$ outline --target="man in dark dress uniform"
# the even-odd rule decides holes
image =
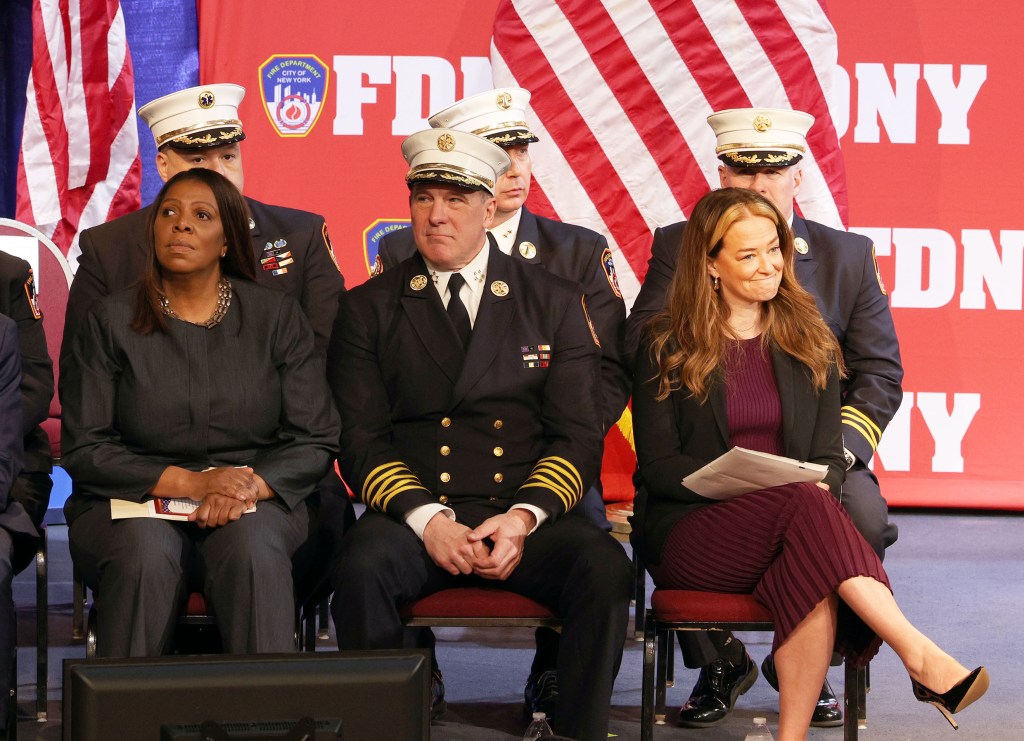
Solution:
[[[494,219],[488,230],[501,252],[582,285],[588,312],[601,344],[602,434],[618,421],[630,397],[631,383],[623,346],[625,307],[617,281],[612,254],[605,237],[589,229],[534,215],[525,206],[531,182],[532,164],[529,145],[538,140],[525,119],[530,92],[521,88],[503,88],[476,94],[430,116],[430,126],[452,128],[479,135],[503,148],[513,164],[498,180],[494,193],[497,205]],[[557,661],[558,633],[544,627],[536,631],[537,652],[524,694],[526,715],[539,710],[551,716],[557,691],[557,677],[554,668]],[[417,251],[410,229],[390,233],[381,240],[375,272],[390,269]],[[609,530],[599,478],[589,483],[581,507],[597,524]]]
[[[247,197],[254,254],[258,265],[258,281],[296,297],[313,329],[318,350],[325,352],[339,297],[345,284],[335,259],[323,217],[309,212],[265,204]],[[244,178],[240,143],[246,138],[237,111],[246,90],[234,84],[215,84],[186,89],[157,99],[140,108],[139,114],[151,127],[158,149],[156,164],[163,181],[182,170],[200,166],[218,171],[243,191]],[[79,241],[81,253],[69,296],[61,355],[63,361],[73,337],[93,301],[133,284],[142,275],[149,242],[146,227],[153,204],[135,212],[82,232]]]
[[[318,353],[324,358],[340,294],[344,291],[344,282],[330,242],[324,218],[314,213],[262,203],[246,196],[258,282],[295,297],[312,328]],[[164,181],[183,170],[199,167],[218,171],[243,192],[244,176],[241,145],[246,136],[237,111],[246,90],[235,84],[211,84],[183,90],[155,99],[138,110],[151,129],[157,146],[156,166]],[[147,226],[154,204],[81,233],[79,237],[80,255],[68,299],[60,362],[63,367],[68,362],[73,340],[94,301],[136,283],[145,268],[150,241]],[[316,518],[318,538],[307,543],[295,558],[297,576],[308,572],[308,567],[328,558],[344,528],[354,521],[354,511],[338,475],[332,470],[319,486],[319,514]],[[314,587],[300,579],[298,590],[303,595]]]
[[[842,419],[848,469],[840,500],[856,526],[880,558],[897,537],[897,527],[889,521],[887,505],[873,472],[867,467],[883,431],[901,404],[903,372],[895,329],[870,239],[798,217],[792,207],[803,176],[798,164],[806,148],[806,133],[815,119],[807,113],[779,109],[734,109],[713,114],[708,120],[716,135],[721,186],[753,189],[771,200],[791,221],[795,237],[795,271],[802,285],[813,295],[824,318],[841,344],[849,375],[843,382]],[[737,697],[754,683],[758,671],[740,642],[726,633],[692,635],[683,645],[687,667],[701,666],[701,675],[680,715],[681,726],[707,727],[724,721]],[[637,351],[645,322],[665,305],[685,226],[682,222],[656,229],[647,276],[627,322],[627,345],[632,355]],[[826,679],[812,722],[816,727],[842,724],[842,712]],[[771,656],[762,666],[769,681],[776,686]]]
[[[12,594],[12,577],[31,562],[38,544],[38,528],[47,510],[52,483],[49,476],[53,464],[48,437],[39,425],[47,418],[54,389],[54,380],[30,265],[21,259],[0,251],[0,313],[2,328],[0,332],[0,738],[7,738],[8,721],[16,722],[10,700],[11,659],[16,639],[16,624]]]
[[[493,584],[548,604],[564,619],[556,725],[560,733],[579,739],[606,739],[610,696],[623,648],[632,570],[621,546],[576,509],[586,483],[596,478],[601,461],[600,350],[578,286],[510,257],[489,244],[485,228],[496,208],[492,189],[510,161],[501,148],[473,134],[449,129],[432,129],[411,136],[404,142],[416,254],[342,297],[329,351],[328,376],[343,422],[339,462],[344,476],[368,510],[346,535],[334,577],[333,614],[341,649],[398,648],[406,641],[399,607],[447,587]]]

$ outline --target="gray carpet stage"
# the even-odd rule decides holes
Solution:
[[[980,702],[957,716],[962,729],[956,734],[934,708],[914,701],[907,676],[892,651],[884,646],[871,667],[872,690],[868,696],[868,725],[861,738],[890,741],[942,739],[953,741],[995,741],[1024,739],[1024,711],[1019,704],[1024,692],[1024,529],[1021,515],[898,512],[893,515],[900,528],[900,538],[885,561],[898,601],[913,622],[966,665],[987,664],[993,687]],[[446,630],[438,631],[438,655],[447,680],[449,713],[431,728],[432,740],[512,740],[522,738],[521,693],[532,655],[532,631],[524,629]],[[84,645],[71,641],[71,573],[65,528],[53,527],[50,536],[50,660],[49,721],[22,720],[18,737],[23,741],[60,739],[61,659],[84,656]],[[739,700],[736,712],[719,728],[690,732],[667,724],[656,729],[655,739],[742,740],[755,715],[766,715],[774,732],[777,721],[778,697],[761,679]],[[19,676],[19,705],[23,714],[34,716],[35,674],[34,625],[35,586],[31,568],[15,580],[19,622]],[[612,702],[612,734],[621,739],[638,739],[642,656],[640,643],[628,639]],[[670,707],[679,707],[696,674],[680,668],[676,687],[669,690]],[[750,634],[744,637],[758,662],[770,648],[770,634]],[[842,729],[812,730],[810,739],[841,741]],[[842,691],[841,669],[832,669],[831,680],[838,693]],[[334,641],[321,643],[320,650],[331,650]]]

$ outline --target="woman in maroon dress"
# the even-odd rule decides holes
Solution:
[[[658,587],[750,593],[771,610],[776,628],[773,648],[780,689],[780,741],[805,738],[833,649],[858,666],[867,663],[884,640],[897,652],[911,677],[916,697],[949,712],[957,712],[984,694],[989,679],[983,667],[970,672],[910,624],[894,601],[883,567],[838,502],[845,470],[840,419],[839,378],[844,366],[839,345],[819,313],[812,296],[799,286],[793,270],[793,237],[785,220],[769,201],[749,190],[729,188],[710,193],[697,204],[687,225],[667,308],[650,322],[637,363],[634,388],[634,430],[644,492],[637,502],[637,541]],[[820,484],[791,484],[752,492],[724,501],[705,498],[683,486],[682,480],[735,445],[829,466]]]

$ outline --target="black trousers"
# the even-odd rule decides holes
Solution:
[[[888,519],[888,504],[881,493],[877,479],[871,470],[858,461],[848,473],[842,487],[841,503],[856,527],[880,560],[884,559],[885,550],[898,539],[898,527]],[[721,648],[733,635],[728,631],[700,632],[683,630],[679,635],[685,665],[689,668],[698,668],[710,664],[719,657]]]
[[[401,606],[443,589],[460,586],[494,586],[521,594],[552,607],[563,619],[562,649],[558,660],[560,690],[556,718],[559,733],[584,741],[606,739],[611,692],[622,655],[632,583],[632,567],[621,546],[581,514],[571,513],[545,525],[527,538],[522,560],[506,581],[496,582],[469,575],[452,576],[434,564],[419,538],[405,525],[385,515],[368,510],[345,536],[339,561],[333,573],[334,596],[332,612],[341,649],[403,648],[408,635],[398,614]],[[481,682],[489,670],[481,667]]]
[[[290,511],[275,499],[258,503],[257,510],[221,527],[204,530],[193,524],[146,518],[110,520],[109,501],[97,501],[70,524],[69,539],[72,558],[86,585],[95,590],[98,610],[97,647],[100,657],[158,656],[169,648],[180,609],[190,590],[202,589],[215,615],[226,653],[290,652],[294,650],[294,591],[291,558],[309,535],[310,515],[305,501]]]

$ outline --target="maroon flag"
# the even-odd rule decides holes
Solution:
[[[535,188],[530,203],[536,210],[601,231],[614,243],[620,283],[629,304],[645,273],[652,228],[681,220],[708,189],[719,185],[714,137],[705,117],[719,109],[755,106],[795,108],[815,115],[798,203],[804,216],[838,227],[845,221],[847,205],[844,164],[828,107],[837,56],[836,36],[821,0],[539,0],[502,0],[496,13],[491,59],[496,86],[518,85],[532,91],[530,121],[541,141],[533,145]]]
[[[119,0],[33,0],[33,64],[27,90],[27,105],[17,181],[17,220],[33,225],[60,247],[74,267],[77,262],[77,232],[139,208],[141,172],[135,119],[134,80]]]

